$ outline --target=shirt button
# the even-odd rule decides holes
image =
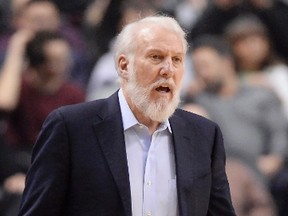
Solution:
[[[148,181],[147,184],[149,186],[151,186],[152,185],[152,181]]]
[[[146,214],[146,216],[152,216],[152,214],[149,210]]]

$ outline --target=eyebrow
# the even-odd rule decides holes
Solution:
[[[163,50],[155,48],[150,48],[152,49],[148,49],[147,53],[152,52],[163,52]],[[184,52],[176,52],[175,55],[178,56],[183,56],[184,54]],[[166,52],[165,50],[164,52]]]

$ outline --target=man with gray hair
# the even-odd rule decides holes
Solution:
[[[225,152],[220,129],[216,124],[200,116],[177,109],[184,68],[184,60],[187,48],[185,33],[173,18],[161,16],[151,16],[127,25],[118,36],[115,45],[115,65],[121,80],[121,88],[109,98],[60,108],[51,113],[44,124],[34,148],[31,167],[28,173],[19,215],[32,216],[89,215],[124,216],[193,216],[215,215],[228,216],[235,215],[231,202],[229,187],[225,171]]]

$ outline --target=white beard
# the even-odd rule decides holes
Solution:
[[[152,84],[147,87],[142,87],[139,83],[136,76],[136,71],[132,71],[128,74],[130,74],[129,79],[125,88],[128,96],[137,108],[144,116],[149,118],[154,121],[163,122],[171,116],[175,111],[179,104],[180,100],[180,90],[176,88],[174,83],[172,79],[163,79],[159,80],[155,83]],[[168,97],[161,97],[155,101],[151,100],[150,96],[152,91],[155,91],[155,87],[161,86],[159,85],[164,84],[169,86],[172,93],[172,97],[171,101]]]

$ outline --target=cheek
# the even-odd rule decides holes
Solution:
[[[185,71],[179,71],[177,72],[176,72],[174,80],[176,86],[179,87],[181,86],[183,80],[184,72]]]
[[[138,68],[140,69],[138,71],[137,69],[136,75],[137,81],[144,87],[146,87],[158,80],[159,70],[157,68],[150,66],[143,66]]]

